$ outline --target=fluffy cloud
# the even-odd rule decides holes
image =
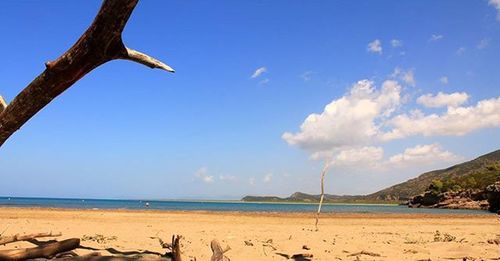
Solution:
[[[389,164],[393,166],[404,166],[420,164],[424,164],[426,165],[431,164],[437,161],[456,162],[462,158],[448,151],[443,150],[439,144],[435,143],[434,144],[424,145],[418,145],[414,147],[405,149],[403,153],[395,155],[389,158],[388,162],[385,164]]]
[[[369,43],[367,47],[367,51],[370,52],[381,54],[382,54],[382,48],[381,41],[377,39],[373,40],[375,41]]]
[[[466,49],[466,48],[462,46],[462,48],[461,46],[458,50],[457,48],[456,54],[459,55],[463,55],[465,53]]]
[[[462,93],[457,92],[449,94],[439,92],[437,95],[428,94],[421,96],[417,99],[417,103],[430,108],[447,107],[447,106],[452,107],[457,107],[465,103],[469,99],[469,95],[464,92],[460,92]]]
[[[483,39],[478,43],[476,47],[480,50],[486,48],[489,44],[489,40],[485,38],[486,39]]]
[[[414,74],[413,69],[410,69],[405,71],[398,67],[396,67],[391,75],[391,77],[402,80],[404,82],[409,85],[414,87],[416,86],[416,82]]]
[[[307,82],[307,81],[311,80],[312,76],[315,73],[312,71],[307,71],[303,73],[299,76],[303,79],[303,81]]]
[[[446,85],[447,83],[448,85],[449,80],[447,76],[442,76],[439,80],[441,83]]]
[[[210,175],[208,175],[208,170],[206,167],[202,167],[195,172],[195,176],[203,181],[203,182],[208,183],[213,183],[214,181],[214,176]]]
[[[267,183],[271,182],[272,178],[273,178],[273,174],[271,173],[267,174],[266,174],[263,179],[264,184],[265,183]]]
[[[391,42],[391,46],[394,47],[401,47],[402,45],[402,41],[401,41],[397,39],[392,39]]]
[[[401,97],[400,94],[401,88],[397,82],[389,80],[383,83],[381,90],[376,90],[373,82],[366,80],[361,80],[352,86],[350,92],[341,98],[333,101],[327,105],[322,113],[318,114],[310,114],[305,120],[300,127],[300,131],[294,134],[289,132],[284,133],[282,137],[288,144],[297,146],[313,153],[319,153],[342,147],[369,144],[379,133],[379,127],[376,122],[388,117],[399,106]]]
[[[384,157],[384,151],[382,147],[367,146],[358,148],[353,148],[342,150],[332,158],[331,165],[339,167],[351,167],[374,170],[380,170],[396,168],[403,168],[427,165],[431,165],[437,162],[457,162],[463,158],[443,149],[439,144],[435,143],[434,144],[422,145],[417,145],[413,147],[405,149],[404,152],[394,155],[386,159]]]
[[[251,78],[256,78],[258,77],[267,71],[267,68],[265,67],[261,67],[257,69],[256,69],[252,75],[251,74]]]
[[[432,34],[430,39],[428,40],[432,42],[438,41],[444,38],[444,36],[439,34],[440,35],[434,34]]]
[[[497,9],[497,20],[500,20],[500,0],[489,0],[489,5],[491,5]]]
[[[434,161],[456,161],[459,157],[441,148],[438,144],[422,145],[407,149],[402,153],[384,160],[384,151],[381,145],[392,140],[406,138],[412,136],[455,136],[464,135],[473,131],[485,128],[500,127],[500,97],[480,101],[472,106],[464,106],[470,96],[466,93],[443,93],[423,95],[417,99],[417,103],[426,107],[437,108],[445,107],[437,113],[427,114],[420,110],[402,111],[402,88],[396,81],[390,80],[383,82],[381,88],[377,89],[372,81],[362,79],[352,86],[349,92],[343,96],[327,104],[321,113],[313,113],[307,116],[297,133],[286,132],[281,136],[288,144],[296,146],[309,152],[312,159],[330,161],[337,167],[376,168],[383,168],[408,165]],[[398,71],[397,75],[404,74]]]
[[[379,167],[380,162],[384,156],[384,152],[383,148],[379,147],[367,146],[357,148],[351,148],[342,150],[332,158],[332,165],[341,167],[344,166],[357,166],[357,167],[361,166],[371,168],[375,168]]]
[[[402,138],[415,135],[431,136],[442,135],[459,136],[464,135],[473,131],[484,128],[500,127],[500,98],[495,98],[479,101],[475,106],[465,107],[448,107],[446,112],[439,114],[432,114],[426,115],[419,110],[415,110],[408,114],[398,115],[386,123],[394,128],[382,136],[382,140],[388,140]]]

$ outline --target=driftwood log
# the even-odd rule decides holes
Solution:
[[[230,247],[228,245],[224,250],[221,246],[219,242],[215,239],[211,241],[211,247],[213,254],[211,258],[211,261],[226,261],[230,259],[223,255],[225,253],[230,250]]]
[[[122,59],[137,62],[152,68],[158,68],[170,72],[175,72],[171,67],[145,54],[126,47],[122,40],[122,32],[138,0],[105,0],[93,22],[72,47],[54,61],[45,62],[46,69],[38,76],[7,105],[1,98],[0,105],[0,148],[7,139],[32,117],[59,95],[88,73],[97,67],[111,60]]]
[[[17,234],[12,236],[0,237],[0,245],[2,245],[14,242],[21,241],[28,241],[36,238],[47,237],[58,237],[62,235],[61,233],[54,233],[50,232],[48,233],[44,233],[28,234],[22,235],[24,234]]]
[[[5,250],[0,250],[0,260],[4,261],[17,260],[22,260],[38,258],[51,258],[60,253],[70,251],[77,248],[80,244],[80,239],[76,238],[72,238],[74,239],[69,239],[32,248],[21,249]]]
[[[162,257],[131,257],[109,256],[77,256],[75,257],[68,257],[52,259],[52,260],[57,261],[132,261],[136,260],[143,261],[173,261],[173,259]]]

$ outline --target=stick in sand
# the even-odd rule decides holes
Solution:
[[[319,217],[321,210],[322,205],[324,198],[324,180],[326,173],[327,173],[330,166],[330,161],[326,161],[325,159],[323,170],[322,168],[321,177],[321,193],[320,200],[316,216],[315,227],[317,232],[319,230],[318,227]]]

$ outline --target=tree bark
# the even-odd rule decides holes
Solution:
[[[23,235],[17,234],[13,236],[4,237],[0,237],[0,245],[2,245],[14,242],[21,241],[26,241],[37,238],[44,237],[56,237],[61,236],[61,233],[55,233],[49,232],[51,233],[40,233]]]
[[[54,61],[46,62],[46,69],[37,77],[2,110],[4,106],[0,104],[0,148],[7,139],[32,117],[54,99],[95,68],[109,61],[116,59],[123,59],[137,62],[152,68],[157,68],[171,72],[175,72],[171,67],[147,55],[126,47],[122,41],[122,32],[138,0],[105,0],[92,24],[71,48]]]
[[[4,250],[0,250],[0,260],[10,261],[11,260],[22,260],[38,258],[50,258],[59,253],[66,252],[74,249],[78,247],[80,243],[80,239],[75,238],[69,239],[58,242],[47,244],[47,245],[24,249]]]

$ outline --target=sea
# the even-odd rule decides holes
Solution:
[[[191,200],[134,200],[112,199],[87,199],[65,198],[43,198],[21,197],[0,197],[0,207],[22,207],[76,209],[113,209],[136,210],[193,211],[226,211],[249,212],[315,212],[318,204],[302,203],[260,203],[236,201],[213,201]],[[379,204],[336,204],[328,203],[322,205],[322,213],[334,212],[335,213],[400,213],[413,214],[417,213],[432,214],[454,214],[481,215],[488,214],[490,212],[479,210],[443,209],[411,208],[401,205]]]

